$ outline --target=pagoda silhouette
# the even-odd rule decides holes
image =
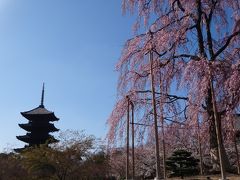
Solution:
[[[16,136],[17,139],[29,144],[22,148],[15,149],[16,152],[19,152],[29,147],[35,147],[40,145],[41,144],[48,144],[46,145],[59,141],[56,139],[51,135],[48,133],[50,133],[58,131],[60,130],[56,128],[53,123],[49,123],[52,122],[57,121],[60,119],[55,116],[54,112],[52,112],[48,110],[44,107],[44,84],[43,84],[41,100],[41,104],[36,108],[33,109],[29,111],[21,112],[21,115],[26,118],[29,122],[25,124],[18,124],[21,128],[27,131],[27,134],[22,136]]]

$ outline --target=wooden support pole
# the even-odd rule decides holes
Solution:
[[[210,87],[212,99],[213,109],[214,118],[215,122],[215,127],[217,138],[218,152],[220,164],[221,174],[221,180],[226,180],[226,176],[225,167],[223,161],[223,153],[222,149],[223,147],[222,140],[221,136],[220,129],[221,128],[219,122],[220,121],[218,113],[216,104],[216,100],[213,86],[213,81],[211,76],[210,83]]]
[[[202,151],[201,142],[200,129],[199,120],[197,117],[197,130],[198,144],[199,153],[200,159],[200,175],[203,175],[203,160]]]
[[[239,154],[237,145],[236,134],[234,123],[232,118],[231,122],[233,131],[233,141],[236,155],[237,159],[237,171],[239,175],[240,173],[240,167]]]
[[[154,119],[154,124],[155,140],[155,149],[156,165],[156,175],[155,180],[159,180],[160,178],[160,165],[159,148],[158,131],[157,115],[156,106],[155,89],[154,77],[153,66],[153,52],[151,49],[149,52],[150,71],[151,81],[152,100],[153,111]]]
[[[126,140],[126,155],[127,153],[126,162],[126,180],[130,179],[129,178],[129,132],[130,116],[130,101],[128,96],[126,96],[128,108],[127,106],[127,115],[126,128],[127,132],[125,133],[127,133],[126,137],[127,135]]]
[[[132,180],[136,179],[135,178],[135,156],[134,147],[135,149],[134,144],[134,105],[131,101],[132,116],[132,124],[131,122],[132,126]]]
[[[163,98],[161,94],[159,106],[160,106],[160,114],[161,126],[162,136],[162,140],[163,156],[163,178],[165,179],[167,178],[166,169],[166,156],[165,143],[165,139],[164,124],[164,113],[163,102]],[[163,89],[161,75],[160,73],[160,90],[163,95]]]

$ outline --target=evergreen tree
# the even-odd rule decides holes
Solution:
[[[185,150],[177,150],[173,152],[172,156],[167,159],[166,164],[169,171],[170,169],[172,177],[173,176],[179,176],[183,179],[184,176],[196,174],[198,173],[198,161],[200,160],[193,158],[195,157],[191,156],[192,153]]]

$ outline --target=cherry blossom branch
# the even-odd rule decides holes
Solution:
[[[171,98],[172,97],[173,98],[185,100],[189,100],[187,99],[189,98],[180,96],[173,95],[165,94],[158,92],[154,92],[157,94],[169,97]],[[140,93],[150,93],[153,91],[149,90],[138,90],[133,92]]]
[[[142,72],[144,73],[139,73],[135,71],[130,71],[131,73],[135,73],[136,74],[140,77],[145,78],[143,77],[148,77],[150,73],[146,71]]]
[[[228,37],[224,45],[213,55],[211,59],[212,61],[216,59],[216,57],[217,57],[227,48],[231,41],[235,36],[240,35],[240,30],[238,31],[233,33],[232,35],[228,36]]]
[[[201,59],[197,56],[188,54],[178,54],[180,55],[175,55],[171,57],[175,59],[178,58],[191,58],[193,60],[199,60]]]
[[[185,10],[182,5],[180,1],[181,0],[176,0],[172,3],[172,7],[174,10],[174,6],[176,2],[178,7],[182,12],[185,12]]]
[[[206,26],[207,38],[207,42],[209,51],[210,57],[213,57],[214,53],[213,49],[213,45],[211,31],[211,26],[210,28],[211,24],[212,16],[217,3],[217,1],[213,2],[215,1],[212,0],[212,4],[213,3],[208,17],[207,15],[204,11],[203,13],[206,21]]]
[[[202,7],[201,0],[196,0],[198,17],[197,16],[196,28],[198,36],[198,43],[200,54],[206,56],[204,49],[204,43],[202,31],[201,25],[202,17]]]

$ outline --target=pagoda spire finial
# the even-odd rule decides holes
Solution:
[[[40,106],[44,107],[44,94],[45,84],[43,83],[42,91],[41,102]]]

